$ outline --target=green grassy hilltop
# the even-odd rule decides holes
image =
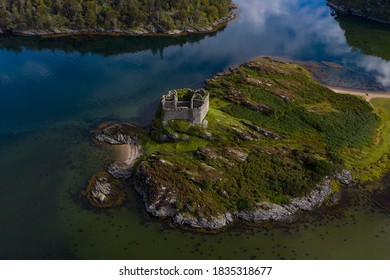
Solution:
[[[337,94],[316,82],[308,71],[298,65],[271,58],[258,58],[228,70],[207,81],[206,88],[210,94],[210,109],[204,125],[193,125],[186,121],[170,121],[165,127],[161,122],[161,111],[154,122],[151,137],[146,137],[144,145],[144,159],[137,168],[136,179],[149,201],[174,199],[177,209],[190,214],[197,212],[205,216],[217,215],[221,213],[252,209],[258,202],[267,201],[279,204],[288,203],[292,198],[306,195],[327,176],[333,174],[354,162],[354,155],[359,156],[378,139],[381,120],[369,103],[357,97]]]

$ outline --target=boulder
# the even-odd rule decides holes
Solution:
[[[113,177],[118,179],[121,178],[127,179],[131,178],[132,174],[132,167],[125,163],[113,163],[108,166],[108,173],[110,173]]]

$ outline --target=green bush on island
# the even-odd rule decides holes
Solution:
[[[229,15],[232,3],[232,0],[182,0],[176,1],[160,0],[156,1],[152,0],[91,0],[87,1],[75,0],[0,0],[0,29],[7,30],[45,30],[43,31],[69,29],[75,30],[86,29],[90,30],[101,29],[109,30],[124,29],[122,30],[131,29],[144,28],[152,30],[156,28],[164,30],[183,29],[191,27],[206,27],[220,19]]]
[[[143,183],[146,177],[149,184],[139,184],[150,201],[161,195],[162,186],[173,196],[184,211],[189,213],[198,212],[205,216],[221,213],[252,209],[259,202],[266,201],[282,204],[290,202],[291,198],[305,196],[311,191],[326,177],[344,168],[344,161],[351,150],[358,151],[372,145],[381,120],[369,103],[357,97],[338,94],[318,84],[312,77],[310,73],[298,65],[271,58],[259,58],[228,70],[207,81],[206,88],[210,94],[210,109],[204,125],[193,125],[189,122],[176,120],[170,121],[164,126],[161,120],[162,110],[159,111],[151,133],[154,137],[146,138],[144,160],[138,168],[136,180]],[[174,134],[175,138],[165,138],[160,136]],[[263,107],[273,109],[264,111]]]

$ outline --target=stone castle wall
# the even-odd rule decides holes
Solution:
[[[179,101],[176,91],[171,91],[166,95],[162,96],[161,103],[163,111],[163,124],[171,120],[186,120],[191,122],[195,124],[202,124],[203,120],[207,114],[209,109],[209,93],[203,90],[200,90],[192,92],[194,93],[191,101]]]

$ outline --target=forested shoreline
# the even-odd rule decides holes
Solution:
[[[168,33],[175,30],[194,32],[210,31],[214,27],[229,19],[232,9],[235,7],[231,0],[128,0],[6,0],[0,0],[0,31],[27,35],[32,34],[68,33],[73,31],[110,32],[124,32],[129,31],[142,34],[147,33]]]
[[[383,23],[390,24],[390,1],[386,0],[328,0],[327,2],[329,6],[339,13],[352,15],[361,17],[376,21]]]

